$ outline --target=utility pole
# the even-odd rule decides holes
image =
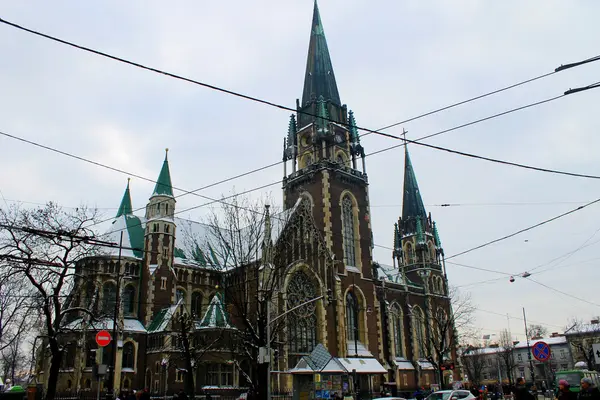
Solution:
[[[120,272],[121,268],[121,261],[123,237],[123,231],[121,231],[120,236],[119,249],[117,263],[116,291],[114,312],[113,317],[113,324],[112,341],[111,345],[112,349],[112,358],[109,373],[108,391],[107,395],[112,399],[114,395],[115,371],[117,358],[118,342],[118,332],[117,325],[120,307],[120,284],[121,276]]]
[[[528,354],[528,358],[530,366],[530,371],[532,383],[535,384],[535,379],[534,370],[531,351],[528,331],[526,319],[525,309],[523,306],[523,313],[525,329],[526,339]]]

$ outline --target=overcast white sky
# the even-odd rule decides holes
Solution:
[[[92,55],[0,25],[0,130],[150,178],[156,179],[167,146],[174,185],[189,191],[280,159],[290,113],[239,99]],[[559,65],[598,55],[600,2],[594,1],[440,1],[320,0],[320,9],[342,100],[354,111],[359,125],[375,129],[460,100],[551,71]],[[0,13],[2,18],[97,49],[186,76],[293,107],[301,95],[312,13],[312,0],[189,1],[20,2],[4,0]],[[600,204],[537,229],[451,261],[516,275],[541,265],[529,279],[518,278],[511,285],[507,276],[448,264],[450,282],[470,292],[479,309],[476,323],[483,333],[492,334],[506,328],[509,313],[512,334],[522,335],[522,307],[526,307],[529,319],[558,332],[572,315],[585,319],[600,314],[600,307],[552,291],[537,282],[598,305]],[[436,221],[448,256],[554,216],[598,197],[598,181],[523,170],[413,146],[409,147],[425,205]],[[600,175],[597,105],[600,91],[589,91],[430,139],[429,143],[487,156],[561,170]],[[0,189],[7,201],[42,203],[52,200],[66,206],[90,205],[100,207],[110,216],[119,205],[127,176],[42,150],[1,136]],[[588,64],[504,93],[404,125],[411,139],[599,81],[600,64]],[[393,224],[401,213],[403,153],[401,149],[367,157],[375,243],[391,247]],[[283,168],[277,167],[200,192],[213,197],[280,181]],[[144,207],[154,185],[135,178],[131,183],[134,207]],[[398,143],[372,134],[362,140],[367,153]],[[178,210],[206,202],[200,197],[185,196],[178,199]],[[391,263],[390,251],[376,247],[374,256],[383,263]],[[279,183],[257,194],[281,198]],[[207,211],[201,208],[182,216],[197,220]],[[551,260],[585,246],[567,259]],[[438,207],[443,203],[457,203],[461,206]],[[403,126],[388,131],[400,135]]]

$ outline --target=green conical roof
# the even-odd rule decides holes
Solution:
[[[336,82],[325,36],[317,3],[315,0],[307,63],[302,100],[302,107],[323,95],[325,100],[335,104],[341,107],[341,102]]]
[[[168,160],[168,148],[165,154],[165,159],[162,167],[154,190],[153,195],[173,196],[173,192],[170,174]]]
[[[131,215],[133,212],[129,186],[129,180],[128,178],[128,183],[119,208],[115,218],[117,218],[124,215]]]
[[[200,322],[197,326],[198,329],[217,328],[232,328],[232,325],[230,324],[228,315],[225,310],[222,303],[221,295],[217,293],[213,297],[204,316]]]
[[[354,143],[358,143],[360,142],[360,138],[353,111],[349,110],[349,126],[351,142]]]
[[[405,220],[410,217],[427,217],[426,212],[418,186],[417,181],[407,148],[405,154],[405,165],[404,182],[403,201],[402,218]]]

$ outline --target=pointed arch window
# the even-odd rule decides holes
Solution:
[[[403,357],[405,356],[403,340],[403,336],[404,332],[403,327],[404,327],[403,320],[403,314],[401,308],[397,305],[393,308],[393,312],[392,316],[393,318],[394,340],[396,352],[396,357]]]
[[[426,356],[425,351],[426,340],[425,331],[425,320],[424,315],[422,311],[418,306],[413,309],[413,322],[415,341],[415,346],[417,358],[421,359]]]
[[[317,339],[317,329],[316,302],[305,305],[291,312],[288,318],[289,348],[290,357],[289,362],[290,367],[294,366],[302,355],[310,354],[316,345]],[[286,302],[287,309],[291,309],[308,301],[317,297],[316,287],[307,274],[301,271],[298,271],[294,273],[289,282],[286,291],[287,295]]]
[[[134,360],[135,350],[134,344],[131,342],[127,342],[123,345],[122,362],[122,368],[128,368],[133,369],[135,364]]]
[[[202,307],[202,294],[197,292],[196,292],[192,294],[192,298],[191,307],[192,315],[196,317],[196,318],[200,318],[201,317]]]
[[[343,238],[345,263],[349,266],[356,266],[356,259],[355,224],[353,208],[353,201],[349,195],[345,195],[342,201]]]
[[[353,292],[349,291],[346,297],[346,317],[347,337],[348,343],[358,341],[360,340],[359,335],[359,315],[358,302],[356,297]]]
[[[103,312],[106,313],[114,312],[116,301],[116,285],[111,282],[106,282],[103,287]]]
[[[123,295],[123,306],[125,315],[133,315],[135,311],[135,290],[134,286],[128,284],[125,288]]]
[[[416,262],[416,258],[415,251],[411,243],[408,243],[406,246],[407,264],[413,264]]]

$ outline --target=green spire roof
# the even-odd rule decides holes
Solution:
[[[317,3],[315,0],[307,63],[302,100],[302,106],[305,106],[322,95],[325,99],[341,107],[341,102],[334,74],[332,65]]]
[[[357,127],[353,111],[349,110],[349,122],[350,138],[352,143],[359,143],[360,141],[360,136],[359,136]]]
[[[418,186],[416,177],[413,168],[407,148],[405,151],[405,166],[404,181],[403,202],[402,217],[404,220],[411,217],[427,217],[424,205]]]
[[[328,132],[328,127],[329,117],[325,100],[324,100],[323,96],[319,96],[317,103],[317,130],[319,134],[324,135]]]
[[[129,185],[129,180],[128,178],[127,186],[124,194],[119,208],[117,214],[115,218],[117,218],[124,215],[131,215],[133,212],[131,199]]]
[[[213,297],[204,316],[197,326],[197,329],[218,328],[233,328],[229,321],[229,318],[223,306],[222,300],[220,294],[216,293]]]
[[[154,190],[153,195],[160,195],[169,196],[173,197],[173,191],[170,174],[168,160],[168,149],[166,149],[165,155],[165,159],[162,167]]]

